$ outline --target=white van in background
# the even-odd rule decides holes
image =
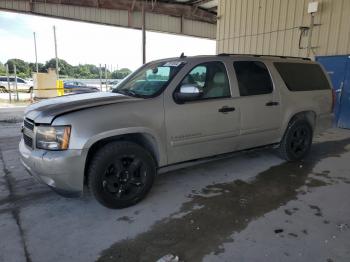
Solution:
[[[32,91],[33,87],[33,81],[29,81],[22,79],[24,78],[17,77],[17,90],[20,92],[26,92],[30,93]],[[8,85],[7,76],[0,76],[0,93],[5,93],[9,91],[8,89]],[[15,77],[11,76],[9,78],[11,91],[15,91],[16,90]]]

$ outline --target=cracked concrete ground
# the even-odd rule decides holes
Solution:
[[[327,262],[350,261],[350,130],[333,129],[316,138],[310,156],[302,162],[286,163],[280,160],[273,149],[265,149],[240,153],[227,158],[167,173],[159,176],[149,196],[136,206],[121,210],[110,210],[99,205],[89,194],[77,199],[67,199],[57,195],[45,186],[37,183],[24,169],[19,162],[18,147],[21,112],[4,112],[0,110],[0,261],[154,261],[168,253],[176,254],[184,261],[323,261]]]

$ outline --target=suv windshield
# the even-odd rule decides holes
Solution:
[[[184,64],[184,62],[178,61],[168,61],[170,62],[153,63],[145,65],[133,73],[118,85],[112,92],[117,93],[133,96],[147,98],[156,96],[162,92],[164,88],[168,85],[175,75],[177,74]]]

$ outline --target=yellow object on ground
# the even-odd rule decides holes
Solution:
[[[63,80],[56,80],[57,95],[59,96],[63,96],[64,94],[64,85]]]

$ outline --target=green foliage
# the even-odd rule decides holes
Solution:
[[[6,70],[5,65],[0,62],[0,75],[5,75],[6,74]]]
[[[127,68],[123,68],[119,70],[117,70],[111,73],[111,78],[116,79],[122,79],[124,78],[131,73],[131,70]]]
[[[79,65],[74,67],[73,74],[72,76],[75,78],[79,78],[94,79],[99,78],[99,68],[94,65],[88,64],[84,64],[86,65]]]
[[[62,59],[58,59],[59,74],[61,75],[70,76],[73,71],[73,66],[68,63],[64,60]],[[46,62],[45,67],[47,69],[51,68],[54,69],[56,68],[56,60],[53,58]]]
[[[20,59],[9,59],[7,62],[7,63],[9,67],[9,73],[12,74],[14,73],[14,65],[16,65],[16,70],[18,74],[21,73],[25,75],[29,75],[30,73],[29,64],[24,61]]]
[[[62,59],[59,59],[59,72],[61,77],[77,78],[86,79],[98,79],[100,76],[100,70],[97,66],[90,64],[86,64],[75,66],[70,65],[69,63]],[[28,63],[20,59],[8,59],[7,63],[9,67],[10,74],[14,74],[13,73],[14,64],[16,64],[17,75],[24,78],[33,76],[31,74],[36,72],[36,64],[32,62]],[[120,79],[125,77],[132,72],[127,68],[122,68],[122,69],[111,72],[107,69],[107,77],[114,79]],[[48,68],[56,69],[56,60],[53,58],[48,61],[44,64],[38,63],[39,72],[47,72]],[[5,66],[0,62],[0,75],[5,75],[6,71]],[[105,70],[103,66],[101,69],[102,78],[106,77],[105,76]]]
[[[40,63],[38,63],[38,71],[41,72],[47,72],[44,64]],[[36,71],[36,64],[34,63],[29,63],[29,66],[31,73],[35,73]]]

